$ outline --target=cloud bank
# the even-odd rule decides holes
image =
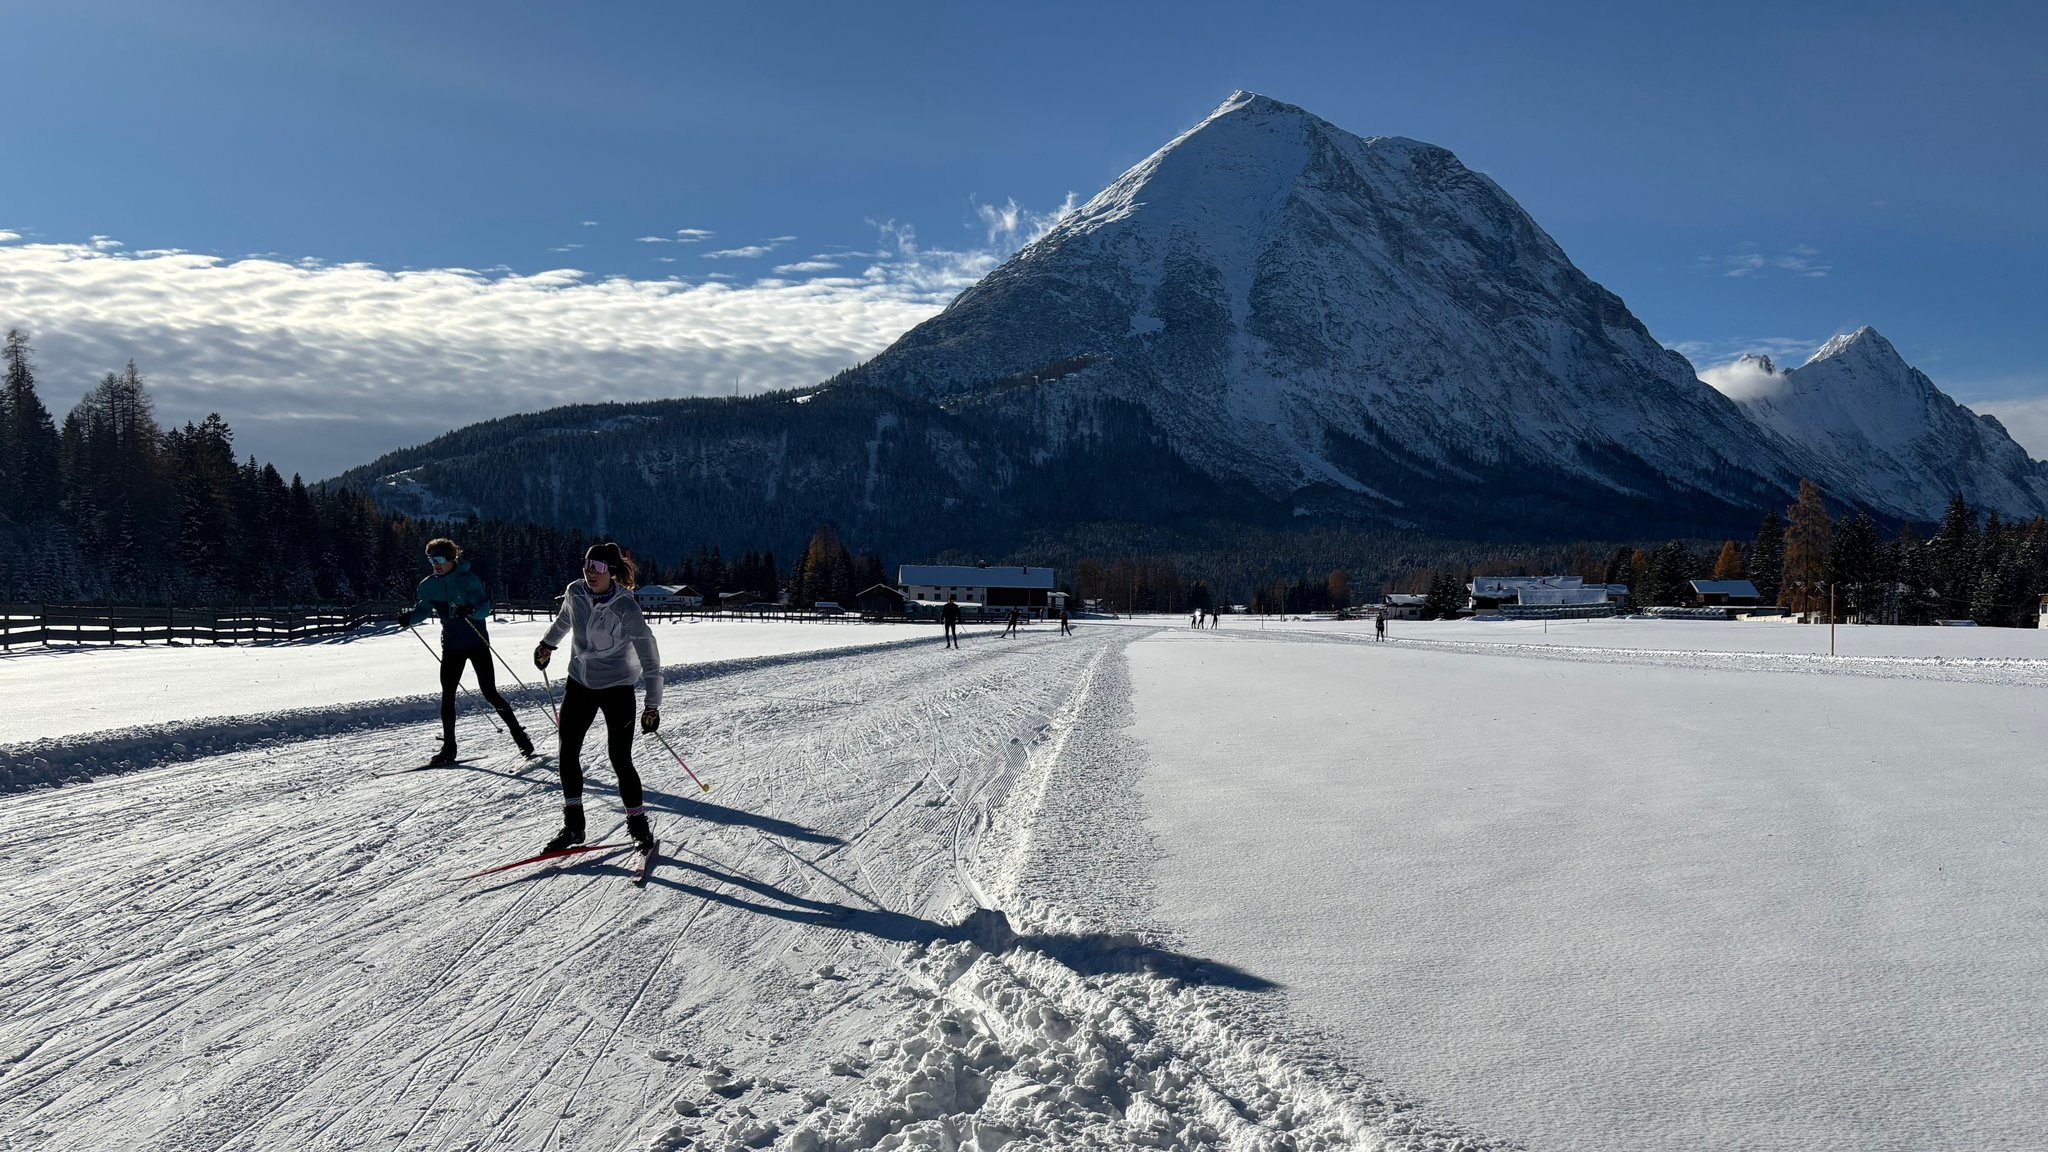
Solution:
[[[32,337],[42,395],[59,419],[101,374],[136,360],[168,425],[220,412],[237,431],[237,448],[315,480],[473,421],[574,403],[728,394],[811,384],[879,351],[1056,222],[1058,213],[1020,214],[981,245],[958,249],[922,247],[910,227],[879,223],[879,253],[807,279],[787,278],[811,267],[786,265],[775,280],[597,278],[572,268],[525,274],[452,268],[393,272],[365,264],[219,257],[167,250],[125,251],[104,235],[79,243],[19,243],[16,234],[0,230],[0,329],[19,327]],[[710,233],[688,228],[679,234],[687,243]]]

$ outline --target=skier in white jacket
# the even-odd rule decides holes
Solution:
[[[639,720],[643,733],[657,730],[662,689],[661,665],[656,642],[632,591],[637,575],[632,561],[616,543],[601,543],[587,550],[583,578],[568,585],[557,617],[534,652],[535,666],[545,668],[565,635],[573,635],[574,644],[561,706],[559,767],[563,791],[564,827],[548,845],[547,851],[560,851],[585,840],[580,754],[586,734],[600,710],[605,718],[609,756],[618,778],[620,799],[626,808],[629,834],[642,851],[652,851],[654,841],[643,805],[642,784],[632,762],[634,683],[644,685],[645,705]]]

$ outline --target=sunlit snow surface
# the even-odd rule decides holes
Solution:
[[[410,639],[206,654],[227,703],[191,686],[193,651],[88,651],[0,657],[9,708],[61,710],[79,695],[117,702],[91,730],[0,744],[0,768],[75,781],[0,797],[0,1148],[1174,1148],[1966,1149],[2048,1145],[2042,874],[2042,632],[1841,628],[1832,660],[1824,627],[1663,622],[1394,624],[1394,642],[1372,644],[1368,626],[1238,618],[1203,634],[1170,620],[1086,623],[1074,639],[971,628],[964,651],[943,650],[933,630],[811,626],[728,641],[670,639],[665,731],[714,790],[698,793],[657,744],[635,746],[669,856],[639,891],[618,856],[459,884],[449,877],[534,850],[558,821],[551,762],[527,763],[464,704],[462,766],[405,773],[435,741],[429,660]],[[619,825],[609,770],[590,758],[593,833]],[[538,692],[514,697],[542,732]],[[296,692],[329,681],[346,704]],[[52,676],[76,694],[27,695]],[[516,624],[499,646],[531,648]]]

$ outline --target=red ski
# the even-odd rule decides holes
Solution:
[[[463,876],[450,878],[455,881],[468,880],[527,865],[556,860],[593,852],[622,849],[630,845],[619,843],[576,846],[558,851],[545,852],[526,858],[488,868]]]

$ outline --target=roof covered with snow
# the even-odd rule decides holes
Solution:
[[[1052,590],[1056,570],[1042,566],[919,565],[900,565],[898,586],[1031,589]]]
[[[1690,585],[1694,592],[1701,595],[1722,595],[1736,597],[1760,598],[1760,593],[1750,580],[1690,580]]]

